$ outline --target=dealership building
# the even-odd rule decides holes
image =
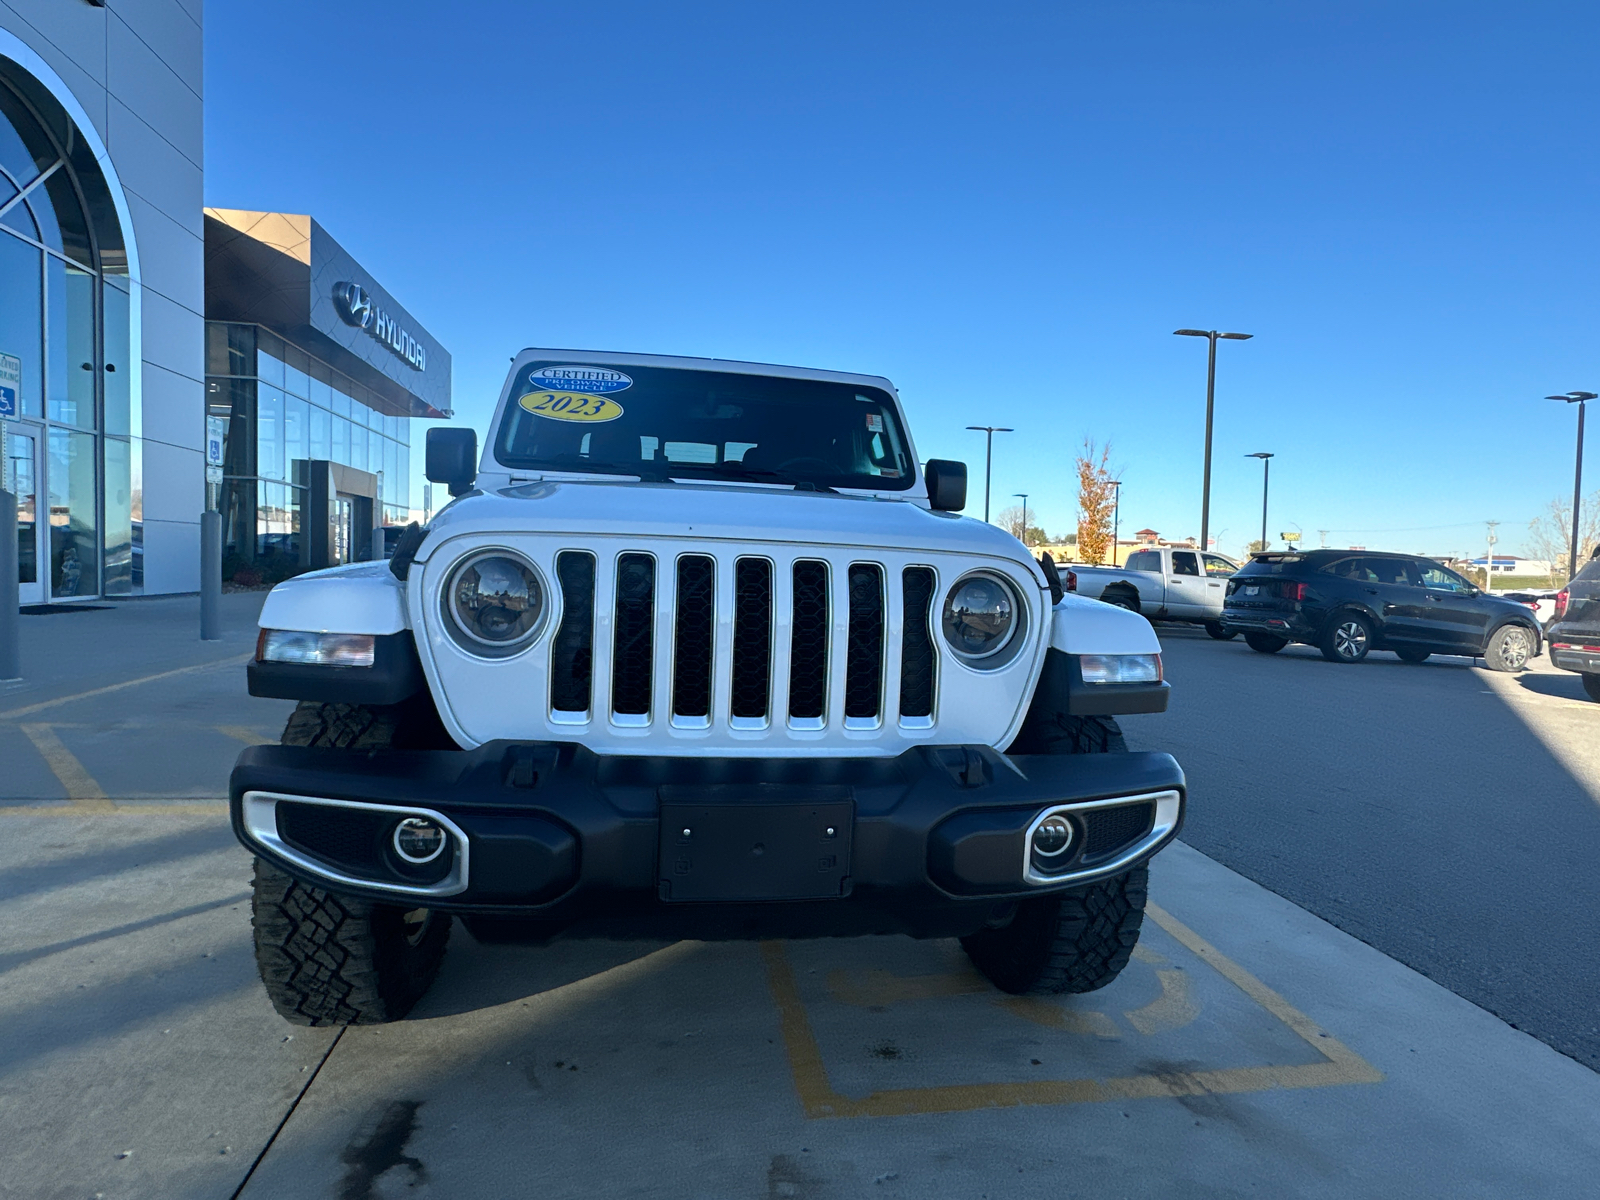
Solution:
[[[202,0],[102,4],[83,0],[2,0],[0,8],[0,419],[4,487],[17,496],[20,597],[25,604],[197,591],[200,583],[200,514],[211,507],[223,513],[226,573],[240,582],[270,582],[294,572],[381,554],[381,528],[404,523],[410,509],[409,418],[449,415],[450,355],[310,216],[203,207]]]

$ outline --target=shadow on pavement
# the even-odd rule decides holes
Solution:
[[[11,868],[0,871],[0,901],[57,890],[136,868],[177,861],[213,852],[237,844],[230,827],[222,819],[215,828],[192,828],[158,837],[146,838],[123,845]],[[111,816],[102,820],[121,823],[131,836],[136,836],[140,827],[131,817]],[[68,818],[53,816],[45,819],[69,822]],[[71,836],[65,823],[62,829],[63,836]]]

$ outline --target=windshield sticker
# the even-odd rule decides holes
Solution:
[[[866,427],[868,431],[880,433],[884,431],[884,421],[881,413],[868,413],[866,416]]]
[[[616,370],[594,366],[572,365],[559,365],[540,368],[530,373],[529,382],[535,388],[587,394],[605,394],[621,391],[631,387],[633,381],[630,376]]]
[[[612,421],[622,416],[625,409],[616,401],[603,396],[561,391],[534,391],[519,398],[520,406],[535,416],[564,421],[595,423]]]

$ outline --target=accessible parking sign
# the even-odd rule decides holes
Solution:
[[[18,414],[18,397],[21,385],[21,363],[19,357],[0,353],[0,418],[15,418]]]

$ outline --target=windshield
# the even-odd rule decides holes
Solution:
[[[916,481],[891,396],[879,389],[843,383],[628,364],[625,369],[545,360],[520,367],[495,442],[495,458],[507,467],[552,471],[629,474],[651,479],[704,478],[838,488],[905,490]]]

